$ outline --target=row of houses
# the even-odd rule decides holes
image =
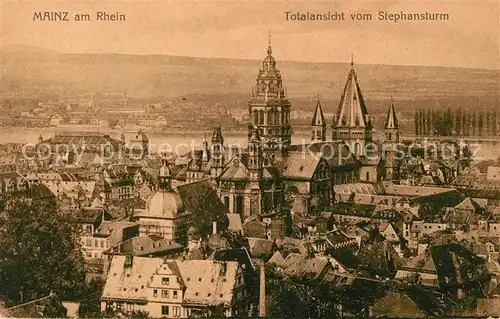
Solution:
[[[87,125],[106,126],[110,124],[122,127],[130,127],[134,126],[149,127],[165,127],[167,124],[167,120],[163,115],[153,114],[149,114],[131,115],[127,113],[109,113],[105,116],[95,115],[87,115],[87,113],[75,113],[63,114],[55,113],[50,119],[50,125],[57,126],[64,124],[83,125]]]

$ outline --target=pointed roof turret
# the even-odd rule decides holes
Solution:
[[[337,121],[334,126],[339,127],[347,127],[356,128],[354,127],[362,128],[369,127],[369,121],[367,109],[361,91],[354,68],[353,60],[351,60],[351,67],[345,86],[343,90],[336,117]]]
[[[271,40],[271,33],[269,29],[269,34],[268,47],[267,52],[269,57],[270,56],[272,55]]]
[[[223,145],[224,141],[224,139],[221,131],[221,127],[217,125],[214,128],[212,136],[212,144],[216,144]]]
[[[388,112],[385,124],[385,129],[397,129],[400,127],[399,126],[396,113],[394,108],[394,104],[391,98],[391,103],[390,108]]]
[[[319,94],[318,96],[316,106],[313,118],[312,119],[311,125],[314,126],[322,126],[326,125],[326,123],[322,109],[319,97]]]
[[[270,33],[269,34],[269,41],[267,51],[267,55],[263,62],[263,69],[265,72],[272,73],[276,72],[276,62],[272,54],[271,42]]]

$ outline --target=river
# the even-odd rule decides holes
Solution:
[[[52,137],[56,132],[73,131],[89,131],[106,133],[115,138],[119,139],[122,133],[124,134],[127,142],[134,138],[136,132],[130,131],[113,130],[108,128],[99,128],[90,126],[86,127],[78,126],[73,127],[67,126],[65,127],[49,127],[41,128],[13,127],[0,127],[1,143],[36,143],[40,134],[45,139]],[[194,131],[194,130],[183,132],[179,130],[160,133],[147,133],[151,145],[150,149],[155,150],[159,149],[173,151],[181,154],[194,148],[200,148],[204,136],[210,142],[212,131]],[[497,159],[500,155],[499,147],[500,141],[494,142],[483,142],[478,149],[476,156],[477,159],[486,160]],[[222,131],[225,141],[225,145],[247,146],[247,133],[242,131],[226,131]],[[297,144],[307,143],[310,138],[310,132],[303,130],[296,130],[292,138],[292,143]],[[327,137],[332,136],[328,132]]]

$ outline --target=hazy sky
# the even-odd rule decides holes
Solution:
[[[269,2],[265,1],[228,2],[220,1],[172,2],[151,2],[146,4],[130,2],[116,2],[100,3],[96,1],[88,3],[66,2],[20,3],[16,2],[4,3],[0,10],[2,18],[1,42],[5,44],[27,44],[70,53],[110,53],[161,54],[212,57],[263,59],[267,45],[268,30],[271,30],[274,56],[279,60],[348,62],[353,52],[356,63],[449,66],[500,69],[500,27],[499,0],[472,1],[468,0],[442,1],[395,1],[391,2],[350,0],[341,2],[313,3],[290,1]],[[388,21],[377,21],[377,11],[416,13],[435,12],[450,14],[450,21],[404,21],[396,23]],[[33,14],[37,11],[68,11],[72,15],[76,13],[90,13],[94,21],[82,22],[47,22],[33,21]],[[313,22],[295,21],[286,21],[284,11],[323,13],[341,11],[346,13],[346,21],[317,21]],[[125,13],[127,19],[123,22],[105,22],[95,21],[95,16],[98,11]],[[374,14],[374,21],[349,21],[348,13],[367,12]]]

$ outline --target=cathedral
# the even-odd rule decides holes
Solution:
[[[394,145],[399,142],[399,126],[392,102],[384,125],[386,133],[381,152],[369,157],[366,151],[372,142],[372,124],[352,62],[336,113],[333,119],[331,140],[327,140],[327,124],[319,97],[316,103],[311,125],[311,142],[305,145],[293,145],[292,138],[290,116],[292,106],[288,98],[281,74],[272,55],[271,43],[268,44],[267,53],[258,72],[248,105],[250,123],[248,123],[248,144],[246,149],[235,150],[225,146],[221,127],[216,127],[213,132],[210,146],[205,137],[201,149],[193,152],[189,162],[175,177],[180,182],[190,182],[201,179],[211,179],[215,184],[220,197],[231,213],[238,214],[243,219],[253,215],[266,216],[275,214],[290,208],[292,213],[312,215],[331,208],[335,200],[334,185],[365,182],[376,183],[383,179],[397,178],[397,165],[394,155]]]

